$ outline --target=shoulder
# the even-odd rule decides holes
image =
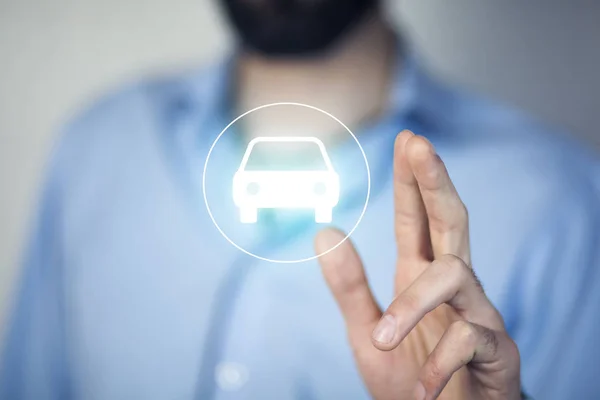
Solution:
[[[472,159],[488,174],[494,172],[502,174],[518,173],[525,183],[529,177],[539,183],[563,182],[567,179],[575,178],[575,183],[583,184],[585,180],[600,180],[598,172],[600,167],[599,154],[592,146],[578,140],[570,133],[545,123],[523,111],[516,108],[460,88],[449,85],[425,72],[421,72],[417,75],[418,99],[418,109],[422,112],[434,139],[471,164]]]
[[[448,135],[448,146],[456,164],[470,180],[485,182],[497,191],[503,191],[501,198],[513,197],[521,202],[530,199],[535,204],[564,201],[577,202],[583,197],[597,199],[600,192],[600,159],[597,149],[575,138],[572,134],[544,123],[522,111],[501,103],[468,92],[451,89],[441,89],[447,108],[438,111],[438,120],[441,125],[439,136],[443,140],[444,135]]]
[[[180,113],[201,113],[210,101],[206,94],[216,70],[216,65],[172,75],[151,77],[128,83],[106,93],[90,104],[80,109],[60,130],[53,149],[51,160],[51,168],[59,170],[58,174],[67,170],[72,171],[74,166],[99,165],[109,160],[115,162],[130,157],[132,153],[152,144],[157,141],[170,122]]]

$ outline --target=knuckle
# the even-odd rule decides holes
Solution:
[[[476,344],[478,334],[476,328],[472,324],[464,320],[460,320],[453,323],[449,328],[449,333],[454,340],[463,345],[469,348],[474,348]]]
[[[495,357],[498,351],[499,343],[498,339],[495,333],[489,329],[485,329],[482,335],[482,339],[485,347],[486,346],[489,350],[491,355]]]
[[[440,385],[438,384],[446,379],[446,375],[443,369],[439,360],[436,356],[432,354],[425,367],[422,375],[421,379],[427,385],[431,387],[436,387]]]
[[[500,340],[499,351],[503,364],[506,366],[498,376],[498,382],[514,382],[519,379],[520,373],[520,356],[518,348],[515,342],[505,333],[499,333]]]
[[[464,203],[459,199],[451,200],[447,206],[447,210],[444,214],[444,216],[430,216],[430,222],[432,222],[434,229],[443,232],[462,232],[468,229],[468,223],[469,219],[468,210]]]
[[[445,255],[441,256],[439,260],[446,264],[448,264],[448,268],[457,269],[466,267],[466,265],[463,260],[459,257],[455,255],[451,254],[443,254]]]
[[[340,284],[343,289],[343,291],[349,294],[354,294],[358,292],[363,288],[366,283],[365,279],[360,276],[354,276],[343,282]]]
[[[445,171],[440,168],[425,168],[420,171],[422,175],[422,178],[427,187],[434,190],[439,190],[444,183],[444,179]]]
[[[420,223],[421,219],[421,215],[412,211],[408,211],[401,208],[395,211],[395,219],[396,225],[403,227],[409,227],[412,229],[415,223]]]
[[[469,216],[468,215],[468,210],[462,201],[458,200],[458,202],[453,213],[454,214],[453,218],[449,221],[447,226],[447,230],[451,232],[460,232],[465,231],[468,227]]]
[[[506,332],[502,332],[498,334],[501,338],[496,337],[495,345],[497,350],[501,353],[513,368],[511,369],[518,369],[520,365],[520,352],[516,342],[512,340]]]
[[[507,352],[509,356],[509,360],[510,360],[513,367],[512,369],[516,371],[520,371],[520,352],[517,345],[513,340],[509,338],[509,348]]]
[[[469,213],[468,209],[465,204],[461,201],[460,201],[459,205],[457,208],[458,218],[463,221],[468,221],[469,219]]]
[[[457,256],[451,254],[447,254],[440,257],[437,261],[437,267],[442,275],[447,279],[448,279],[452,286],[458,288],[472,273],[469,268],[462,259]]]
[[[418,312],[421,306],[420,300],[415,294],[408,292],[404,292],[403,294],[399,295],[398,300],[398,307],[402,309],[402,312],[407,313],[413,313]]]
[[[327,271],[326,277],[329,285],[334,292],[347,295],[351,295],[362,289],[366,284],[366,279],[364,275],[361,271],[348,269],[342,273],[339,269]]]

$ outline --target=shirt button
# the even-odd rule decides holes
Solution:
[[[244,365],[232,362],[225,362],[218,364],[215,370],[215,378],[218,385],[223,391],[235,391],[244,386],[248,379],[248,370]]]

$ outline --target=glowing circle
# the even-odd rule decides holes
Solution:
[[[338,247],[348,239],[356,229],[360,223],[366,211],[369,202],[371,186],[371,181],[370,170],[367,158],[363,148],[354,133],[340,120],[331,114],[323,110],[313,106],[301,103],[289,102],[279,102],[260,106],[250,110],[242,114],[229,123],[220,133],[216,138],[209,149],[203,169],[202,180],[202,186],[204,202],[208,213],[211,220],[219,232],[226,240],[240,251],[260,260],[269,262],[289,264],[305,262],[318,258],[332,251]],[[327,250],[319,254],[301,259],[295,260],[281,260],[271,259],[257,255],[245,249],[237,244],[226,235],[216,221],[213,215],[209,205],[206,193],[206,173],[210,157],[218,141],[232,125],[250,113],[263,109],[276,106],[287,106],[298,106],[308,108],[319,112],[331,118],[341,125],[352,137],[358,146],[365,162],[367,173],[367,190],[365,202],[358,219],[353,227],[339,243]]]

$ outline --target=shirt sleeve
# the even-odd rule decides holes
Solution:
[[[548,201],[550,208],[544,211],[534,234],[523,243],[512,283],[515,295],[512,300],[519,311],[519,319],[513,335],[520,348],[524,390],[534,398],[550,400],[595,398],[600,391],[600,379],[596,376],[600,363],[600,193],[597,183],[587,181],[582,185],[576,182],[564,182],[561,193]]]
[[[29,244],[26,251],[25,260],[13,299],[0,360],[0,399],[33,399],[50,400],[71,398],[69,391],[69,376],[66,340],[64,276],[61,237],[61,201],[60,172],[56,162],[52,162]]]

